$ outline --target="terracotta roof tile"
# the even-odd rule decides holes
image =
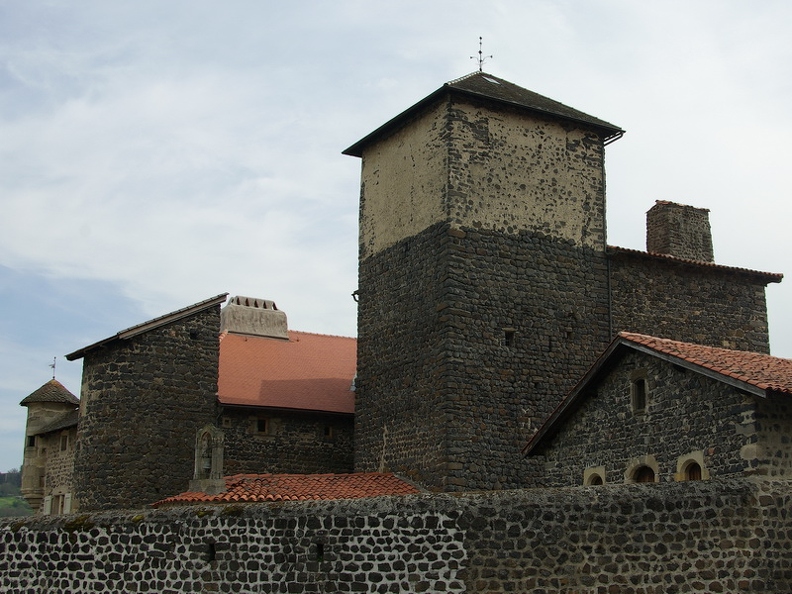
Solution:
[[[784,359],[765,354],[714,347],[627,332],[621,332],[571,391],[566,396],[529,440],[523,450],[523,454],[529,454],[557,431],[564,421],[589,395],[587,387],[596,381],[618,358],[617,353],[629,349],[637,349],[665,359],[672,363],[684,366],[715,379],[734,385],[758,396],[765,396],[769,393],[792,394],[792,359]]]
[[[155,503],[154,507],[165,505],[178,505],[200,503],[227,503],[350,499],[391,495],[403,495],[416,494],[421,492],[418,488],[391,473],[356,473],[348,474],[241,474],[225,477],[227,491],[214,495],[198,492],[186,492]]]
[[[356,339],[352,338],[291,331],[288,340],[226,333],[221,336],[218,388],[218,398],[223,405],[255,406],[354,414],[354,395],[352,385],[356,372]]]
[[[45,402],[66,403],[75,405],[79,405],[79,399],[55,379],[52,379],[23,399],[20,403],[23,407],[32,403]]]
[[[788,394],[792,394],[792,360],[775,357],[766,354],[713,347],[632,333],[622,332],[619,337],[629,341],[715,372],[726,377],[733,378],[764,390]]]

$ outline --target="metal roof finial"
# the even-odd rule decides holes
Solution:
[[[52,371],[52,379],[55,379],[56,361],[57,357],[53,357],[53,363],[49,365],[51,367]]]
[[[483,72],[483,65],[487,58],[493,58],[493,55],[484,56],[482,51],[483,41],[482,37],[480,35],[479,40],[479,47],[478,56],[470,56],[470,59],[477,59],[479,67],[479,72]]]

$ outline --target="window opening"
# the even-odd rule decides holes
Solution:
[[[512,329],[504,329],[504,346],[509,347],[514,346],[516,332]]]
[[[632,404],[633,414],[642,414],[646,411],[647,393],[647,386],[645,378],[638,378],[633,380],[632,385]]]
[[[646,483],[655,482],[655,474],[653,469],[648,466],[641,466],[634,472],[634,481],[637,483]]]
[[[261,433],[267,433],[269,428],[269,424],[268,419],[264,418],[265,419],[257,419],[257,431]]]
[[[588,484],[590,486],[596,486],[603,485],[604,483],[602,477],[598,474],[593,474],[590,478]]]
[[[695,481],[702,480],[702,469],[700,465],[696,462],[692,462],[686,467],[685,474],[686,480],[691,481]]]

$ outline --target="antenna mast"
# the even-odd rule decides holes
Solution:
[[[478,62],[479,72],[483,72],[483,65],[486,59],[493,58],[493,55],[483,56],[483,39],[480,35],[479,40],[479,47],[478,56],[470,56],[470,59],[476,59]]]

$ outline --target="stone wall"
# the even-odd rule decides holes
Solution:
[[[219,304],[197,312],[190,316],[150,330],[126,340],[115,340],[100,348],[88,351],[84,357],[79,428],[75,461],[75,487],[79,510],[108,509],[142,506],[183,491],[193,475],[195,438],[199,428],[215,422],[219,348]]]
[[[538,426],[609,342],[606,268],[604,254],[529,232],[513,234],[438,225],[360,262],[359,365],[356,398],[356,470],[388,470],[403,473],[431,488],[453,490],[514,488],[529,485],[536,476],[519,454],[531,429]]]
[[[545,486],[583,485],[585,469],[598,467],[605,483],[629,481],[630,471],[643,464],[653,466],[659,481],[675,481],[680,459],[697,458],[702,470],[714,478],[737,474],[757,472],[760,466],[769,463],[758,454],[764,450],[756,421],[756,399],[720,382],[639,352],[630,351],[621,358],[617,366],[596,384],[582,403],[535,457],[545,462]],[[637,415],[632,409],[631,386],[633,377],[643,377],[646,383],[646,408]],[[769,417],[776,423],[780,418],[777,412]],[[788,418],[783,425],[789,427]]]
[[[609,257],[612,300],[612,320],[614,331],[628,331],[719,347],[769,353],[769,340],[765,293],[765,286],[770,282],[769,275],[719,267],[681,262],[629,250],[611,250]]]
[[[787,511],[792,504],[790,483],[742,480],[648,485],[628,485],[456,495],[447,494],[323,502],[301,502],[92,514],[0,522],[0,589],[9,594],[52,592],[135,592],[140,593],[251,592],[532,592],[544,594],[651,594],[792,591],[792,519]]]
[[[224,475],[243,473],[348,473],[353,471],[353,438],[354,420],[351,415],[326,415],[315,413],[291,413],[226,407],[223,411],[222,422],[225,452]]]

